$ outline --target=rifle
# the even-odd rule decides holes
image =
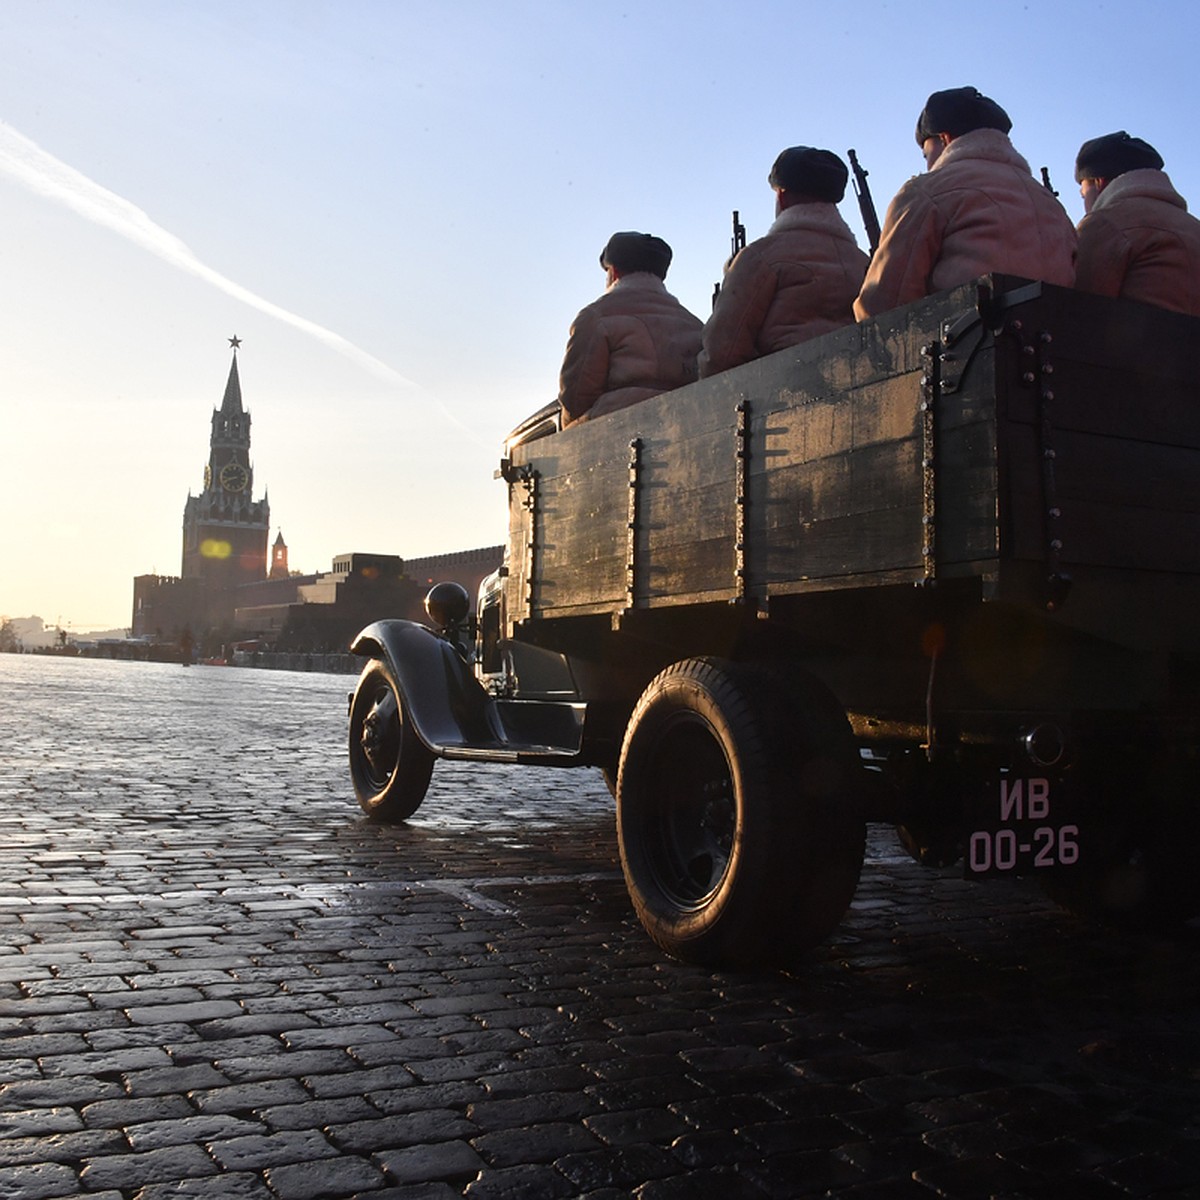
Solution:
[[[738,210],[732,210],[732,225],[731,252],[729,262],[746,246],[746,232],[744,224],[740,223]],[[715,308],[721,287],[719,281],[714,287],[712,303]]]
[[[849,149],[848,155],[854,180],[854,189],[857,198],[864,227],[869,243],[870,253],[872,257],[878,247],[881,232],[879,221],[867,181],[868,172],[860,166],[855,149]]]
[[[1045,189],[1049,191],[1051,195],[1056,198],[1059,196],[1059,192],[1053,188],[1050,178],[1049,172],[1047,167],[1043,166],[1041,172],[1042,183]]]

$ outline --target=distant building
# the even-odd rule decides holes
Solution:
[[[48,648],[60,643],[60,630],[55,627],[47,627],[41,617],[37,615],[25,618],[13,618],[8,622],[10,633],[20,648],[27,650]]]
[[[135,577],[131,635],[178,642],[187,634],[198,638],[203,632],[228,625],[233,611],[233,594],[240,586],[267,579],[268,500],[253,498],[253,467],[250,457],[250,414],[244,409],[237,360],[238,339],[233,338],[233,356],[221,405],[212,412],[209,452],[200,495],[187,495],[183,518],[181,569],[179,577],[148,575]]]
[[[250,458],[250,414],[243,408],[236,344],[221,407],[212,413],[209,457],[204,469],[204,489],[198,496],[188,495],[183,518],[182,579],[202,581],[206,591],[215,592],[267,578],[267,544],[269,528],[269,505],[265,496],[259,500],[253,499],[253,468]]]
[[[473,597],[482,581],[502,564],[504,546],[492,546],[477,549],[453,552],[405,560],[405,569],[410,578],[422,585],[424,590],[438,582],[451,581],[461,583]]]
[[[214,409],[202,493],[188,496],[184,507],[182,560],[180,576],[141,575],[134,578],[132,636],[177,644],[192,637],[203,655],[237,641],[255,641],[281,649],[343,651],[358,630],[375,620],[390,618],[424,619],[422,600],[431,583],[448,579],[461,583],[473,593],[482,579],[502,563],[503,547],[495,546],[404,561],[399,556],[356,552],[336,556],[329,573],[302,575],[289,571],[287,545],[280,530],[268,554],[269,508],[267,498],[253,499],[253,467],[250,457],[250,414],[243,406],[235,337],[233,359],[220,409]]]
[[[289,578],[288,557],[287,547],[280,530],[272,549],[271,563],[269,575],[271,581]]]

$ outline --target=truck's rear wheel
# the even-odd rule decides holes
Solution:
[[[349,757],[352,780],[360,806],[369,817],[385,821],[402,821],[416,812],[427,791],[435,759],[413,730],[405,712],[402,697],[391,672],[383,662],[373,661],[364,669],[351,703],[349,726]]]
[[[637,915],[656,944],[681,959],[712,965],[745,966],[785,961],[824,939],[838,923],[852,898],[863,860],[865,828],[857,783],[861,768],[846,716],[826,689],[814,680],[785,680],[762,669],[696,658],[670,666],[651,682],[633,712],[622,749],[617,792],[618,834],[626,881]]]

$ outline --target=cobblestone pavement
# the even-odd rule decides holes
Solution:
[[[971,885],[918,868],[878,829],[854,906],[835,938],[789,974],[723,975],[664,960],[633,919],[616,860],[611,800],[595,772],[439,765],[427,802],[408,826],[375,827],[362,819],[350,793],[343,744],[347,679],[332,676],[0,657],[0,1196],[3,1200],[225,1198],[259,1200],[613,1197],[1035,1197],[1200,1196],[1200,930],[1148,937],[1103,933],[1059,913],[1029,883]]]

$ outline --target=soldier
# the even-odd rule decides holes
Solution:
[[[1077,156],[1075,174],[1087,213],[1078,226],[1079,245],[1076,286],[1084,291],[1145,302],[1200,317],[1200,222],[1188,213],[1186,201],[1175,189],[1163,168],[1163,159],[1151,145],[1122,131],[1085,141]]]
[[[600,263],[606,272],[607,288],[601,297],[581,310],[573,323],[561,371],[559,399],[565,426],[628,406],[695,380],[703,323],[666,290],[664,282],[672,256],[671,248],[663,239],[637,232],[615,232],[600,254]]]
[[[916,139],[926,159],[927,173],[910,179],[893,198],[885,218],[880,241],[854,308],[860,320],[995,270],[1070,287],[1074,281],[1076,236],[1070,220],[1054,196],[1034,179],[1028,164],[1009,142],[1010,119],[999,105],[970,86],[931,94],[917,124]]]
[[[853,303],[863,279],[868,261],[836,207],[844,195],[849,173],[841,158],[827,150],[798,145],[780,153],[767,180],[776,193],[775,219],[766,235],[742,249],[729,266],[704,333],[704,347],[699,360],[700,376],[708,376],[853,322]]]

